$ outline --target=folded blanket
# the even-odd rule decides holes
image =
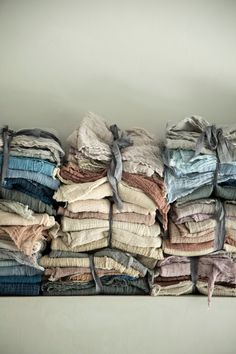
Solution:
[[[107,295],[149,295],[149,286],[147,280],[144,278],[132,280],[125,279],[120,277],[114,276],[115,277],[105,278],[106,279],[101,278],[102,288],[102,294]],[[50,295],[54,296],[57,295],[61,296],[86,295],[96,295],[97,293],[94,281],[84,282],[65,282],[48,282],[42,285],[43,295]]]
[[[40,283],[33,284],[21,283],[0,283],[0,295],[3,296],[36,296],[40,294],[41,283],[40,285]]]

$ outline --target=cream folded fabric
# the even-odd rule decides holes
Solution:
[[[90,267],[90,262],[88,256],[85,255],[85,258],[52,258],[47,256],[43,256],[39,261],[40,265],[46,268],[53,267],[86,267],[86,268]],[[98,257],[94,256],[94,262],[95,268],[106,269],[110,270],[113,269],[118,272],[122,274],[124,273],[131,276],[138,277],[143,275],[138,271],[131,267],[127,268],[121,264],[109,257]]]
[[[162,241],[160,236],[151,237],[153,236],[146,237],[142,236],[123,230],[112,228],[112,242],[117,241],[136,247],[151,247],[160,248]],[[77,232],[68,232],[64,234],[63,238],[63,242],[70,247],[82,246],[82,245],[107,238],[108,240],[109,235],[109,231],[104,228],[98,229],[97,228],[90,230],[84,230]]]
[[[178,225],[174,224],[171,220],[169,223],[169,227],[170,239],[172,243],[191,243],[206,242],[212,240],[214,240],[215,236],[215,228],[204,229],[205,224],[204,226],[203,224],[203,231],[199,231],[194,233],[190,233],[184,224]]]
[[[18,225],[22,226],[37,225],[42,225],[46,227],[46,228],[50,228],[55,225],[55,220],[53,216],[49,216],[49,215],[45,213],[43,214],[38,214],[34,213],[30,219],[29,218],[25,218],[19,215],[13,213],[7,212],[0,210],[0,225],[9,226]]]
[[[68,139],[69,144],[74,148],[75,152],[74,159],[73,155],[69,155],[69,159],[75,160],[79,160],[86,169],[91,169],[90,165],[94,167],[96,161],[99,168],[102,164],[109,165],[112,156],[111,153],[111,149],[114,139],[112,134],[105,120],[92,112],[88,112],[86,116],[83,119],[78,129],[73,132]],[[123,170],[132,173],[145,174],[148,176],[152,176],[155,172],[162,176],[164,167],[158,142],[152,135],[142,128],[135,128],[124,131],[126,135],[131,141],[132,145],[122,149]]]
[[[166,296],[170,295],[173,296],[177,296],[187,294],[191,294],[193,290],[193,285],[192,281],[188,280],[186,281],[181,281],[177,284],[166,286],[162,286],[158,284],[153,284],[151,290],[151,295],[154,296]]]
[[[79,231],[92,229],[105,228],[109,231],[109,220],[95,219],[83,219],[79,220],[66,217],[62,217],[61,222],[62,227],[62,231],[66,232],[71,231]],[[127,223],[129,222],[112,221],[112,229],[118,229],[139,235],[145,237],[154,237],[160,235],[160,227],[157,223],[151,226],[147,226],[143,224]]]
[[[235,297],[236,295],[236,287],[229,287],[221,285],[215,284],[214,285],[213,296],[233,297]],[[202,281],[197,281],[197,283],[196,285],[199,292],[204,295],[209,295],[208,284],[208,282]]]
[[[107,179],[107,177],[103,177],[94,182],[82,183],[81,184],[71,183],[66,185],[62,185],[54,195],[54,199],[60,202],[66,202],[71,203],[81,200],[98,199],[96,200],[102,199],[106,197],[112,196],[112,192],[111,187]],[[149,210],[157,209],[155,203],[143,192],[139,189],[130,186],[126,183],[122,181],[118,185],[118,189],[119,195],[122,201],[140,206]]]
[[[68,204],[66,209],[71,212],[75,213],[80,212],[95,212],[106,213],[108,214],[110,210],[110,201],[106,199],[97,200],[93,199],[95,200],[81,200],[73,202]],[[114,204],[112,208],[112,213],[114,214],[127,213],[135,213],[145,215],[150,215],[148,214],[155,216],[156,212],[156,207],[152,209],[149,210],[141,206],[125,202],[123,202],[123,206],[122,211],[118,209],[115,204]]]

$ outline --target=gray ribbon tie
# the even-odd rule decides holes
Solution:
[[[111,147],[111,151],[112,157],[110,165],[108,169],[107,174],[108,180],[111,186],[113,195],[113,199],[115,203],[119,210],[121,210],[123,205],[118,193],[118,183],[121,181],[122,177],[122,162],[121,149],[129,146],[133,144],[132,143],[128,137],[115,125],[111,125],[110,129],[113,135],[114,139],[113,143]]]
[[[94,260],[94,255],[90,254],[89,257],[90,267],[93,278],[93,279],[95,283],[96,294],[101,294],[103,290],[103,286],[100,279],[97,274],[95,269]]]

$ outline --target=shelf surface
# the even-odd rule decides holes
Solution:
[[[207,298],[203,296],[159,297],[132,296],[128,297],[108,296],[84,297],[0,297],[0,306],[1,321],[0,328],[0,354],[126,354],[179,354],[236,354],[235,318],[236,312],[236,298],[213,298],[210,310],[207,304]]]

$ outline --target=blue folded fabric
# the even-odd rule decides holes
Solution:
[[[18,157],[10,156],[9,159],[8,164],[8,168],[11,169],[18,170],[22,170],[34,172],[37,172],[53,177],[56,165],[45,160],[41,159],[22,157]],[[4,154],[0,153],[0,166],[2,166],[2,163],[3,155]]]
[[[37,275],[33,276],[0,276],[0,283],[26,283],[28,284],[41,283],[42,277],[41,275]]]
[[[0,267],[0,276],[32,276],[40,274],[42,274],[42,270],[37,269],[32,267],[22,265],[18,265],[16,266],[4,267]]]
[[[46,204],[51,205],[55,205],[56,203],[54,199],[53,201],[53,197],[54,191],[36,182],[25,180],[27,179],[16,178],[12,179],[6,178],[4,184],[4,188],[16,190],[31,196],[32,197],[38,199]]]
[[[0,283],[0,295],[3,296],[35,296],[39,295],[40,291],[40,283],[36,284],[32,284],[16,283],[13,284],[9,283]]]
[[[13,179],[24,179],[39,183],[40,184],[54,190],[56,190],[58,189],[60,185],[60,181],[44,174],[37,172],[26,171],[16,170],[9,170],[8,169],[6,178]]]

